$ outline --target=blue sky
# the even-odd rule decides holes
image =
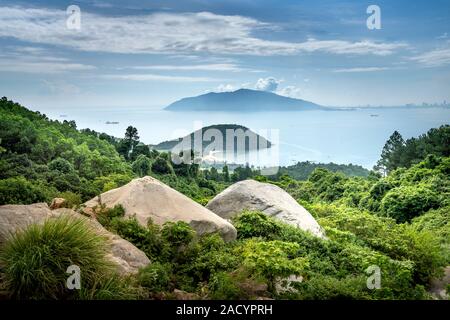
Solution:
[[[285,1],[214,0],[180,1],[144,1],[86,0],[79,1],[0,1],[0,94],[33,108],[98,107],[139,107],[160,108],[178,99],[213,91],[227,91],[244,88],[272,91],[284,95],[333,106],[380,105],[450,101],[450,0],[422,1]],[[81,30],[71,30],[66,27],[66,8],[73,3],[81,8]],[[368,6],[375,4],[381,8],[381,30],[369,30],[366,25]]]

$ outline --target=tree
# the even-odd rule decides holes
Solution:
[[[125,133],[125,139],[124,137],[125,146],[127,151],[126,156],[127,159],[130,159],[130,154],[139,142],[138,129],[132,126],[128,126]]]
[[[158,157],[152,165],[151,168],[152,171],[158,174],[169,174],[173,173],[173,169],[166,159],[165,159],[162,157]]]
[[[224,165],[224,167],[222,169],[223,180],[226,182],[229,182],[230,180],[230,178],[229,169],[227,165]]]
[[[401,166],[401,153],[405,145],[405,141],[401,135],[398,131],[394,131],[394,133],[390,137],[384,146],[381,155],[381,159],[377,163],[374,169],[378,171],[382,171],[385,175],[397,168]]]
[[[149,158],[142,154],[137,157],[137,159],[132,163],[132,167],[133,171],[141,177],[148,175],[150,171],[151,167],[151,162]]]

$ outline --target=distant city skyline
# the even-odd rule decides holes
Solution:
[[[232,91],[241,88],[263,90],[328,106],[368,106],[428,105],[444,104],[450,101],[450,2],[445,0],[427,1],[335,1],[291,0],[283,1],[229,0],[147,1],[89,0],[64,2],[55,0],[35,1],[0,1],[0,94],[35,109],[43,108],[136,107],[162,108],[179,99],[209,92]],[[371,15],[366,11],[371,4],[381,9],[381,29],[369,29],[366,22]],[[71,18],[66,11],[71,4],[81,9],[80,29],[68,27],[67,21]]]

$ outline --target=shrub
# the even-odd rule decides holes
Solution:
[[[427,188],[422,186],[402,186],[393,189],[388,192],[383,199],[381,205],[382,212],[386,215],[395,219],[400,223],[409,221],[413,218],[422,214],[430,209],[438,207],[438,195]]]
[[[89,288],[82,287],[79,292],[79,299],[84,300],[133,300],[143,298],[144,294],[140,288],[136,286],[134,278],[128,277],[122,277],[116,274],[112,274],[101,278]]]
[[[238,237],[240,239],[250,238],[255,237],[261,237],[265,239],[272,239],[281,232],[281,227],[270,217],[261,212],[249,211],[245,211],[236,217],[235,216],[233,223],[237,231]]]
[[[294,286],[298,291],[294,298],[305,300],[321,300],[344,299],[370,299],[370,292],[367,288],[366,283],[366,278],[364,275],[358,276],[348,276],[342,279],[339,279],[324,275],[319,275],[301,283],[294,284]]]
[[[284,242],[280,241],[263,241],[250,240],[244,244],[242,255],[244,259],[243,263],[246,268],[257,275],[261,276],[267,280],[268,289],[270,293],[275,293],[275,282],[277,278],[284,278],[293,275],[300,275],[308,266],[308,259],[301,257],[296,257],[299,250],[299,245],[295,243]]]
[[[190,225],[182,221],[176,222],[165,222],[161,231],[162,238],[173,246],[178,247],[182,245],[186,245],[194,238],[195,232]]]
[[[105,274],[109,274],[112,270],[112,265],[105,257],[107,250],[105,238],[97,234],[89,226],[85,220],[64,216],[58,218],[45,221],[43,225],[32,225],[23,232],[15,234],[5,245],[0,255],[0,263],[3,269],[7,289],[14,297],[22,299],[54,299],[76,297],[78,290],[71,291],[66,288],[67,268],[72,265],[77,265],[81,271],[81,288],[92,288]]]
[[[111,225],[112,220],[115,218],[120,218],[124,216],[125,214],[125,210],[122,205],[118,204],[119,205],[116,205],[112,208],[107,208],[104,206],[99,209],[96,210],[96,217],[97,219],[104,227],[109,228]]]
[[[166,261],[169,253],[168,243],[162,239],[159,226],[155,224],[149,219],[147,228],[140,225],[136,218],[123,219],[118,217],[116,217],[111,220],[110,229],[125,239],[129,241],[142,251],[153,261]]]
[[[63,198],[66,200],[65,207],[69,208],[78,207],[81,205],[82,200],[80,195],[69,191],[67,191],[60,194],[59,193],[59,197]]]
[[[164,264],[157,262],[155,262],[139,270],[138,277],[138,281],[140,285],[148,290],[153,293],[168,291],[170,286],[171,275],[172,269],[170,264]]]
[[[161,174],[173,174],[174,172],[172,167],[168,161],[162,157],[158,157],[153,163],[151,167],[151,169],[154,173]]]
[[[34,184],[22,177],[18,177],[16,178],[11,178],[0,180],[0,205],[9,204],[29,204],[39,202],[49,202],[53,196],[57,191],[51,188],[46,188],[42,186]]]
[[[224,272],[220,272],[213,275],[208,283],[208,297],[212,299],[219,300],[236,300],[244,298],[244,293],[239,286],[239,281],[242,279],[235,279],[231,274]]]

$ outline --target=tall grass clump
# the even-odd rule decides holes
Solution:
[[[106,257],[107,249],[107,243],[105,238],[94,231],[85,220],[67,216],[62,216],[55,219],[50,219],[39,225],[30,225],[27,229],[12,236],[0,251],[0,265],[4,273],[4,285],[13,298],[22,299],[65,299],[78,298],[81,290],[69,290],[66,286],[66,281],[70,274],[66,273],[68,267],[75,264],[80,268],[81,276],[81,286],[84,290],[97,287],[99,283],[103,282],[102,278],[109,277],[113,271],[113,266]]]

